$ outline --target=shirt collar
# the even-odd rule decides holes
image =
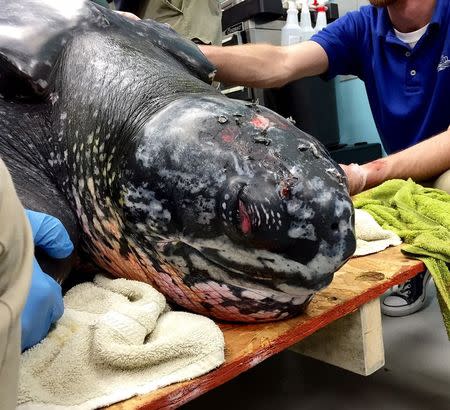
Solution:
[[[387,9],[388,8],[382,7],[384,8],[376,8],[375,12],[378,15],[376,31],[378,36],[381,37],[386,37],[387,33],[391,30],[393,29]]]
[[[436,3],[434,12],[432,18],[430,22],[430,25],[437,26],[446,25],[448,21],[449,13],[449,1],[447,0],[436,0]]]

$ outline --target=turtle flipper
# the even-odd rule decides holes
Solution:
[[[194,43],[183,38],[178,34],[171,27],[166,24],[161,23],[148,19],[141,22],[131,22],[132,24],[141,25],[141,30],[145,28],[145,34],[151,39],[154,44],[167,52],[190,71],[194,75],[200,79],[208,83],[212,82],[217,68],[212,64]]]
[[[4,0],[1,5],[0,24],[0,93],[10,98],[17,97],[28,97],[46,93],[53,69],[67,43],[78,34],[85,32],[113,33],[132,40],[133,45],[144,53],[156,47],[171,55],[177,62],[190,70],[192,74],[206,82],[210,82],[215,71],[214,67],[193,43],[184,39],[168,26],[151,20],[133,21],[105,8],[97,6],[93,2],[85,0],[73,0],[69,2],[49,0]]]
[[[19,79],[14,86],[21,85],[20,91],[23,91],[23,84],[28,84],[27,93],[31,89],[38,94],[46,90],[50,73],[65,44],[73,35],[73,31],[90,18],[86,0],[74,0],[67,2],[24,0],[19,2],[14,0],[2,0],[0,19],[0,73],[9,77]],[[0,92],[4,94],[12,93],[14,87],[5,88],[6,81],[2,81],[3,87]]]

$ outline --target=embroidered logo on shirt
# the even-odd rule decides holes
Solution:
[[[438,72],[443,70],[449,67],[450,67],[450,61],[448,57],[449,56],[442,55],[439,63],[437,69]]]

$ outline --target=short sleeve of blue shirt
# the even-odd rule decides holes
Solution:
[[[361,57],[360,50],[364,44],[366,29],[366,23],[361,12],[350,12],[332,23],[316,34],[312,36],[311,40],[321,45],[327,54],[329,62],[329,70],[324,74],[324,78],[329,79],[339,75],[346,75],[350,74],[362,77]]]

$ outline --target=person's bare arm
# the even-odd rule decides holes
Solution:
[[[324,73],[328,68],[328,58],[326,52],[317,42],[307,41],[295,45],[284,47],[265,44],[255,44],[223,47],[211,46],[200,46],[201,50],[206,56],[217,68],[216,79],[226,83],[262,88],[279,87],[293,80]]]
[[[417,182],[424,181],[438,176],[450,168],[450,128],[446,131],[400,152],[372,162],[359,166],[353,165],[349,166],[341,165],[347,175],[349,182],[350,194],[353,195],[358,193],[363,190],[376,186],[387,180],[397,178],[404,179],[411,178]]]

